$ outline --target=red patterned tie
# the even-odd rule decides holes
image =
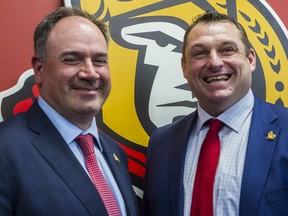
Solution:
[[[76,140],[79,144],[82,151],[85,157],[85,162],[86,166],[94,184],[96,187],[103,201],[109,216],[121,216],[120,211],[115,197],[112,191],[102,173],[98,165],[94,151],[94,142],[93,137],[90,133],[85,135],[79,135],[76,139]]]
[[[195,180],[192,199],[191,211],[190,216],[213,216],[213,192],[215,175],[218,163],[220,152],[220,141],[218,133],[222,126],[222,122],[216,119],[210,120],[210,127],[205,139],[202,145],[198,162],[197,170]]]

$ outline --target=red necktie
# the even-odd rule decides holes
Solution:
[[[100,195],[103,201],[109,216],[121,216],[120,211],[115,197],[105,178],[102,173],[98,165],[94,151],[94,142],[93,137],[90,133],[85,135],[79,135],[76,139],[76,140],[79,144],[82,151],[85,157],[85,162],[86,166],[94,184]]]
[[[194,185],[192,200],[191,210],[190,215],[193,216],[213,216],[213,192],[215,175],[218,163],[220,152],[220,141],[218,133],[222,126],[222,122],[216,119],[212,119],[210,122],[210,127],[202,145],[199,158],[198,163]]]

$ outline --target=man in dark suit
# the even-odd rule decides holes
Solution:
[[[132,186],[127,168],[128,162],[126,153],[109,137],[97,129],[95,117],[102,107],[110,92],[111,85],[108,62],[108,34],[105,24],[79,9],[65,8],[60,8],[47,16],[37,27],[34,34],[34,42],[35,54],[32,59],[32,63],[35,74],[35,80],[39,88],[40,96],[28,111],[20,114],[0,124],[0,215],[7,216],[11,215],[34,216],[57,215],[62,216],[109,215],[127,215],[134,216],[138,215],[137,202]],[[92,148],[95,152],[92,157],[98,168],[97,177],[102,176],[102,185],[108,185],[104,194],[100,192],[100,187],[95,178],[95,172],[91,170],[91,165],[86,165],[86,157],[79,146],[78,135],[87,135],[91,137]]]
[[[147,162],[142,209],[142,216],[187,216],[214,215],[218,216],[229,215],[237,215],[246,216],[251,215],[280,216],[287,215],[288,200],[288,110],[283,107],[270,104],[257,98],[251,91],[252,73],[256,66],[255,52],[251,47],[244,28],[232,18],[217,12],[209,11],[197,17],[187,30],[184,39],[182,66],[183,72],[193,93],[198,99],[198,107],[195,112],[176,122],[157,129],[150,138],[147,157]],[[223,126],[218,133],[220,144],[220,156],[217,160],[215,175],[208,180],[212,183],[211,200],[207,193],[205,186],[199,190],[200,186],[212,172],[207,173],[198,180],[198,171],[207,169],[212,161],[212,157],[201,158],[201,165],[204,160],[206,165],[199,168],[202,144],[209,127],[206,123],[213,118],[221,121]],[[209,207],[212,202],[210,213],[203,214]],[[205,203],[204,196],[209,198]]]

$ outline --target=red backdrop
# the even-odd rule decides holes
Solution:
[[[15,85],[20,75],[26,70],[31,68],[31,57],[33,53],[33,33],[36,26],[44,16],[59,7],[63,5],[63,2],[59,0],[42,0],[16,1],[10,1],[0,0],[0,13],[2,17],[0,20],[0,26],[1,32],[0,39],[0,54],[1,52],[0,63],[1,66],[0,71],[0,92]]]

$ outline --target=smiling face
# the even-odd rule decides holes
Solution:
[[[48,104],[68,120],[83,129],[88,128],[91,123],[92,118],[99,112],[108,96],[111,88],[110,75],[108,64],[107,44],[103,35],[97,26],[83,17],[74,16],[64,18],[57,23],[49,36],[47,42],[47,58],[43,61],[34,56],[32,60],[35,76],[35,80],[40,89],[40,94]]]
[[[182,68],[184,76],[187,80],[192,91],[197,98],[201,107],[207,112],[213,116],[217,116],[237,102],[249,91],[252,79],[252,72],[255,68],[255,63],[256,61],[254,52],[251,48],[247,56],[244,44],[241,39],[239,31],[234,25],[228,22],[218,22],[216,23],[205,24],[201,23],[197,24],[190,32],[187,39],[187,45],[184,52],[185,58],[182,58]]]

